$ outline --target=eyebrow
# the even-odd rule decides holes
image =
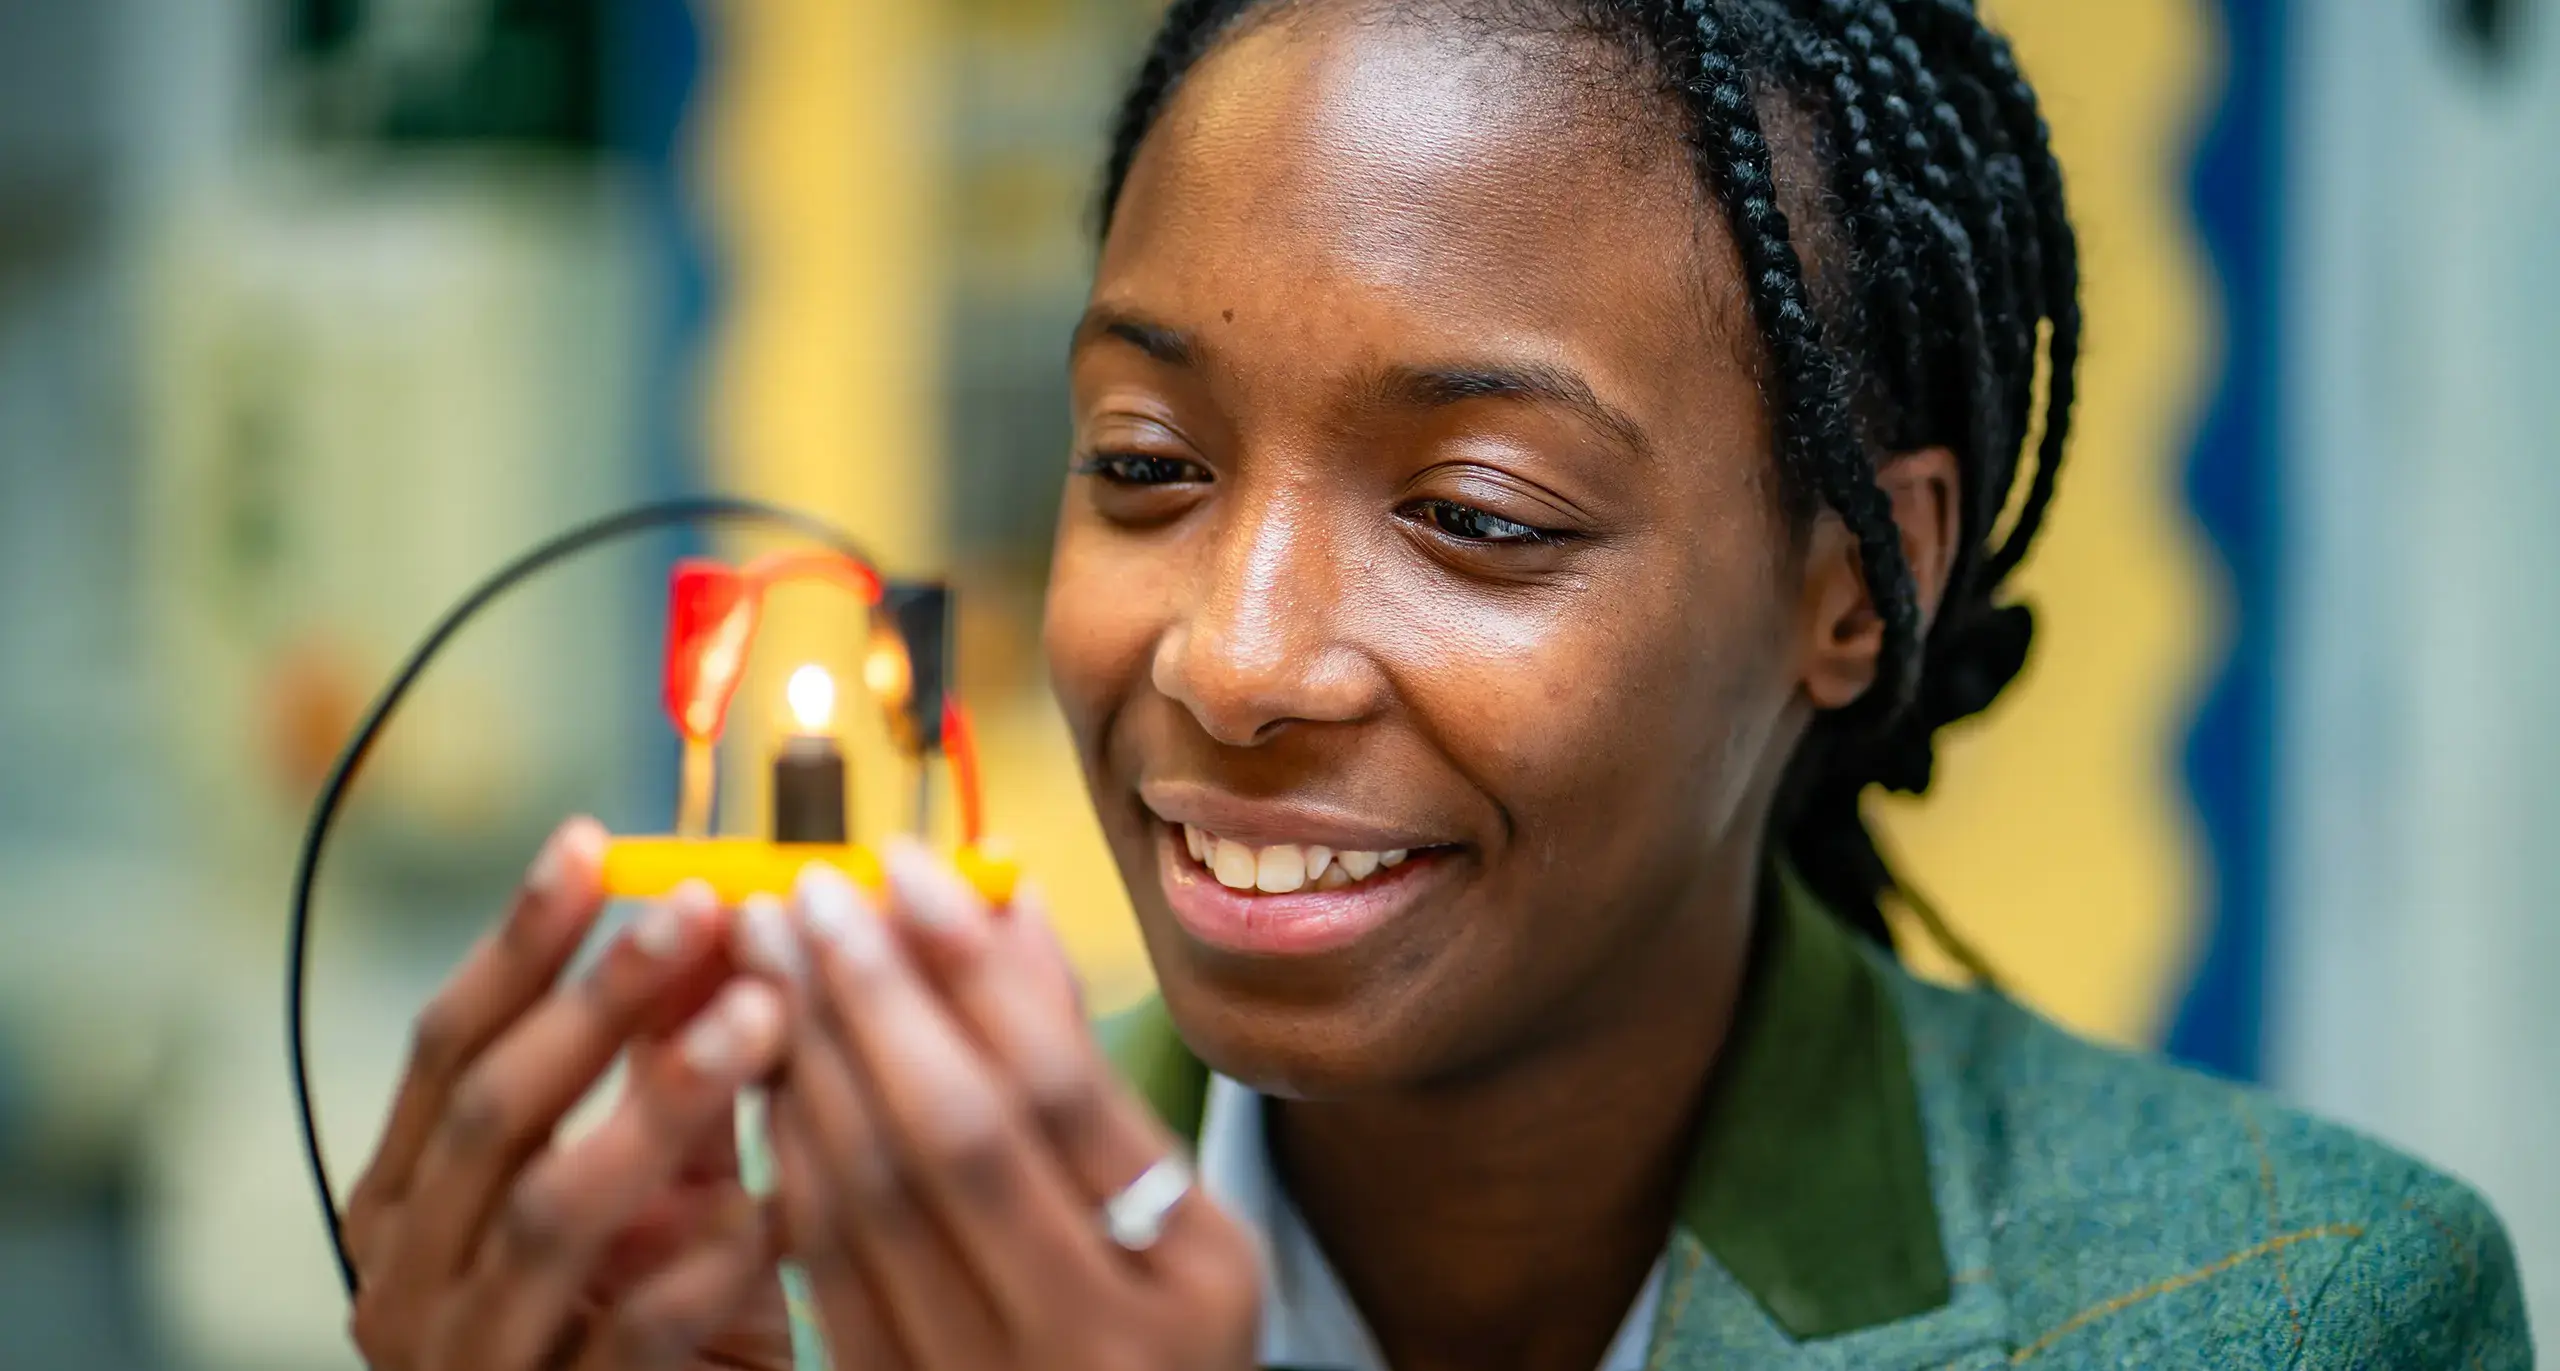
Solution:
[[[1539,362],[1485,362],[1430,366],[1392,365],[1376,373],[1366,384],[1371,396],[1385,404],[1413,408],[1440,408],[1483,399],[1505,400],[1565,409],[1634,455],[1648,457],[1653,449],[1643,430],[1626,412],[1606,402],[1582,376],[1568,368]],[[1099,304],[1087,310],[1072,336],[1071,353],[1105,339],[1120,341],[1167,365],[1194,369],[1202,364],[1207,350],[1193,334],[1119,308]]]
[[[1071,353],[1108,337],[1135,347],[1150,358],[1168,365],[1188,368],[1198,366],[1203,352],[1196,339],[1185,331],[1107,306],[1095,306],[1084,315],[1071,338]]]
[[[1641,426],[1622,410],[1606,402],[1582,376],[1568,368],[1540,363],[1472,363],[1459,365],[1423,367],[1395,366],[1383,370],[1372,384],[1377,395],[1388,403],[1420,408],[1436,408],[1482,399],[1506,400],[1563,408],[1638,456],[1648,455],[1652,449]]]

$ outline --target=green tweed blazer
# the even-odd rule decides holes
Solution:
[[[2283,1108],[2261,1093],[2078,1040],[1998,995],[1923,985],[1850,933],[1783,875],[1774,885],[1739,1014],[1711,1092],[1669,1248],[1669,1268],[1647,1365],[1662,1371],[1757,1368],[2205,1367],[2511,1370],[2533,1362],[2514,1257],[2497,1219],[2472,1190],[2374,1142]],[[1208,1076],[1152,1001],[1105,1026],[1116,1062],[1177,1133],[1197,1138]]]

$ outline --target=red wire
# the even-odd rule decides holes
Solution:
[[[975,847],[983,836],[983,817],[978,764],[973,728],[968,710],[955,694],[945,697],[943,725],[946,757],[953,776],[963,845]]]
[[[854,593],[866,606],[876,608],[885,596],[882,579],[873,567],[846,554],[830,550],[789,550],[766,555],[735,571],[745,599],[735,612],[748,614],[747,643],[749,650],[759,634],[762,608],[767,591],[777,582],[806,579],[830,581]],[[678,732],[689,740],[716,744],[723,737],[732,697],[724,694],[718,701],[710,728],[696,739],[680,703],[669,703],[668,712]],[[676,627],[671,618],[667,651],[671,665],[682,645],[675,636]],[[690,700],[699,682],[688,683],[680,698]]]
[[[772,583],[787,579],[815,578],[835,581],[856,593],[868,605],[878,605],[884,596],[881,578],[873,568],[835,551],[791,550],[767,555],[747,565],[741,574],[759,595]]]

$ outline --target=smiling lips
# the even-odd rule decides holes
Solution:
[[[1369,851],[1339,851],[1319,845],[1284,844],[1257,848],[1217,836],[1197,826],[1184,823],[1181,827],[1185,844],[1192,858],[1205,866],[1222,886],[1239,891],[1254,890],[1270,894],[1287,894],[1306,889],[1335,890],[1358,885],[1380,871],[1398,866],[1409,858],[1409,850]]]

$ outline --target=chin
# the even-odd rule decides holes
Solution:
[[[1463,967],[1458,949],[1419,950],[1380,964],[1276,967],[1243,963],[1160,937],[1150,928],[1148,938],[1166,1011],[1190,1049],[1214,1070],[1271,1096],[1322,1100],[1408,1091],[1470,1070],[1469,1056],[1500,1036],[1466,1003],[1465,986],[1502,983],[1489,969]]]

